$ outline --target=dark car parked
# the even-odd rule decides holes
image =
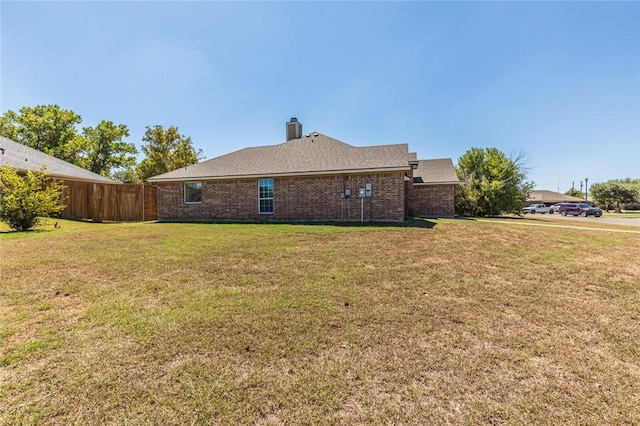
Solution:
[[[586,217],[592,215],[599,218],[602,214],[602,210],[598,208],[589,205],[585,203],[580,203],[576,204],[572,203],[565,203],[559,206],[559,211],[562,216],[570,215]]]

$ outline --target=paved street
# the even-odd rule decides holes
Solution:
[[[591,216],[584,218],[585,217],[567,216],[562,216],[558,214],[549,215],[545,214],[534,214],[532,215],[528,214],[524,216],[530,219],[541,218],[546,218],[550,217],[560,219],[564,221],[573,222],[570,224],[578,224],[586,221],[602,223],[606,223],[626,225],[640,226],[640,218],[611,217],[600,217],[598,218]]]

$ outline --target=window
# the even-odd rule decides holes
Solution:
[[[185,203],[202,203],[202,182],[188,182],[184,184],[184,197]]]
[[[273,214],[274,210],[273,197],[274,199],[274,183],[273,179],[260,179],[259,184],[258,205],[260,214]]]

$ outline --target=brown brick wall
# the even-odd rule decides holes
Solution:
[[[454,217],[454,191],[455,185],[414,185],[413,192],[412,214],[416,217]]]
[[[403,221],[405,214],[405,197],[404,176],[402,172],[390,173],[274,178],[274,214],[258,214],[258,179],[224,180],[203,181],[202,194],[202,204],[184,204],[184,182],[158,183],[158,215],[160,220],[272,220],[276,221],[335,220],[360,220],[360,200],[358,196],[358,189],[368,183],[372,184],[372,197],[364,198],[364,221]],[[341,200],[340,194],[346,187],[352,191],[349,199]]]
[[[414,187],[411,181],[404,181],[405,193],[405,218],[411,218],[415,215],[413,213],[414,195],[413,191]]]
[[[413,190],[414,192],[413,177],[413,170],[412,170],[406,174],[406,179],[404,180],[405,196],[405,218],[409,218],[413,217],[413,207],[414,197]]]

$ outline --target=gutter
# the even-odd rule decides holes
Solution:
[[[417,186],[438,185],[445,185],[456,184],[460,184],[460,181],[444,181],[440,182],[429,182],[415,183],[412,185]]]
[[[119,183],[110,179],[106,178],[103,180],[93,179],[80,177],[76,176],[56,174],[52,174],[45,169],[44,174],[45,172],[46,178],[53,179],[60,179],[74,181],[87,182],[92,183],[115,184],[119,184]],[[14,168],[18,174],[25,174],[29,171],[33,171],[35,170],[19,168]]]
[[[204,180],[222,180],[245,179],[284,177],[315,176],[330,175],[353,174],[365,174],[391,172],[402,172],[411,170],[410,167],[403,166],[401,167],[378,169],[361,169],[324,171],[312,172],[276,173],[249,174],[243,175],[217,176],[198,176],[167,178],[151,178],[147,181],[153,183],[170,182],[180,182]]]

